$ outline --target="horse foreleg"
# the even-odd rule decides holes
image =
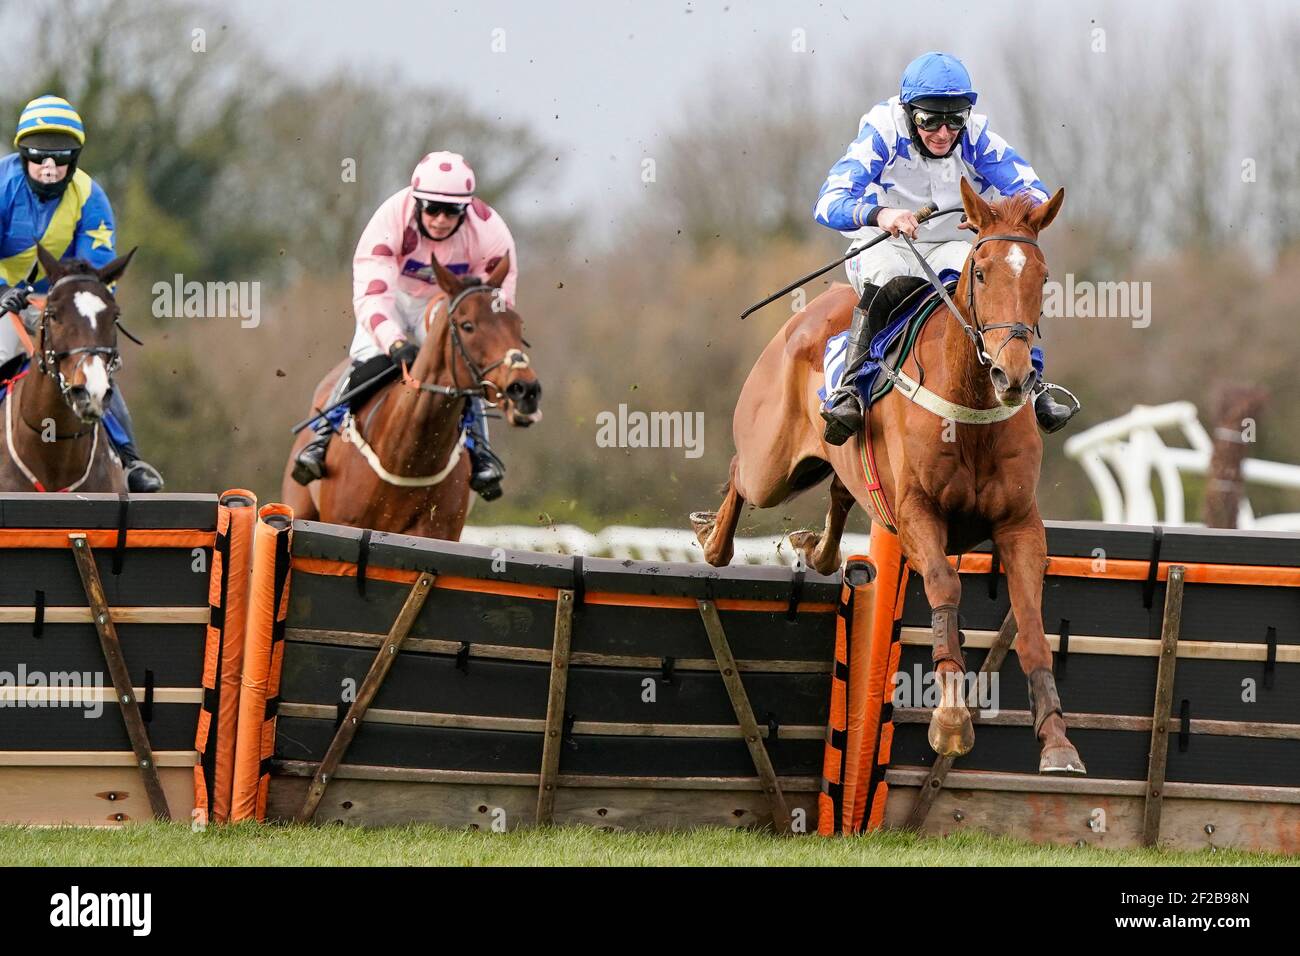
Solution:
[[[830,501],[824,531],[820,534],[807,530],[793,532],[789,536],[792,545],[802,553],[806,564],[821,574],[829,575],[834,573],[841,564],[840,545],[847,517],[855,502],[853,495],[837,476],[833,479],[830,490]]]
[[[705,560],[713,566],[725,566],[731,562],[734,552],[734,536],[744,504],[744,499],[736,488],[737,457],[733,457],[723,502],[717,512],[693,512],[690,518],[698,540],[703,547]]]
[[[1086,769],[1076,749],[1066,737],[1066,727],[1052,669],[1051,651],[1044,632],[1041,609],[1041,597],[1047,560],[1044,528],[1035,513],[1023,521],[995,528],[993,538],[1006,570],[1013,612],[1017,623],[1016,652],[1022,668],[1028,679],[1034,733],[1041,742],[1040,773],[1086,773]]]
[[[922,574],[927,597],[932,610],[933,654],[936,681],[940,690],[940,699],[932,714],[928,737],[932,749],[942,756],[957,756],[968,752],[974,745],[973,723],[966,704],[965,665],[958,627],[958,609],[961,593],[960,577],[949,563],[946,554],[947,528],[945,520],[926,502],[911,498],[899,504],[900,545],[910,564]]]

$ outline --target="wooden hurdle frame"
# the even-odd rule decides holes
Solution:
[[[1300,662],[1300,647],[1180,640],[1186,581],[1214,582],[1217,569],[1228,579],[1284,586],[1300,578],[1288,569],[1263,569],[1252,577],[1252,570],[1169,563],[1152,566],[1150,580],[1163,579],[1167,584],[1158,639],[1048,634],[1051,650],[1059,652],[1067,639],[1071,654],[1103,654],[1158,658],[1156,684],[1150,717],[1109,714],[1067,714],[1070,729],[1131,731],[1149,734],[1146,780],[1043,777],[1029,774],[956,769],[963,759],[937,758],[931,767],[894,766],[886,773],[892,789],[885,825],[939,834],[976,830],[1049,842],[1118,847],[1163,847],[1188,850],[1228,847],[1300,853],[1300,788],[1167,781],[1167,757],[1174,736],[1200,735],[1300,740],[1300,724],[1194,719],[1173,712],[1174,681],[1178,659]],[[1015,619],[1009,612],[1000,632],[966,631],[966,647],[989,648],[983,671],[999,671],[1015,636]],[[990,721],[971,708],[976,725],[1033,726],[1029,711],[1003,711]],[[898,707],[892,716],[897,724],[929,724],[929,707]],[[992,563],[987,555],[967,555],[962,560],[966,574],[987,574]],[[901,638],[905,644],[929,647],[930,634],[922,628],[903,628]],[[1137,581],[1136,568],[1121,567],[1126,576]],[[1060,568],[1072,563],[1051,559]]]

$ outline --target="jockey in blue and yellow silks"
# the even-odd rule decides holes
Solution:
[[[17,331],[4,315],[8,312],[22,313],[30,294],[46,292],[49,281],[36,263],[36,243],[60,260],[80,259],[100,268],[115,258],[115,224],[110,201],[102,188],[77,163],[86,138],[82,121],[74,108],[61,97],[46,94],[31,101],[20,114],[14,143],[18,151],[0,158],[0,368],[25,356]],[[137,454],[130,418],[119,386],[113,387],[104,423],[125,470],[130,492],[151,492],[161,489],[163,482],[157,471]],[[12,366],[0,378],[7,378],[17,369]]]

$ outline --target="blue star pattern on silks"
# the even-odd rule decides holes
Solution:
[[[912,149],[911,133],[904,108],[897,96],[875,105],[860,119],[858,134],[829,172],[812,211],[816,222],[849,235],[872,235],[874,230],[862,231],[873,207],[917,209],[932,201],[942,209],[961,205],[960,180],[967,179],[986,200],[1028,193],[1037,204],[1046,201],[1050,194],[1030,164],[1000,136],[989,129],[986,115],[972,113],[951,154],[934,160]],[[928,241],[968,240],[970,236],[957,230],[958,218],[950,215],[924,224],[922,237]],[[935,167],[940,163],[943,167],[937,176]]]

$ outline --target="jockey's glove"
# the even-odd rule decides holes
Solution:
[[[404,339],[395,342],[388,352],[396,365],[405,364],[409,371],[419,353],[419,346]]]
[[[16,287],[4,288],[4,292],[0,294],[0,313],[9,312],[20,314],[26,308],[30,294],[30,289]]]

